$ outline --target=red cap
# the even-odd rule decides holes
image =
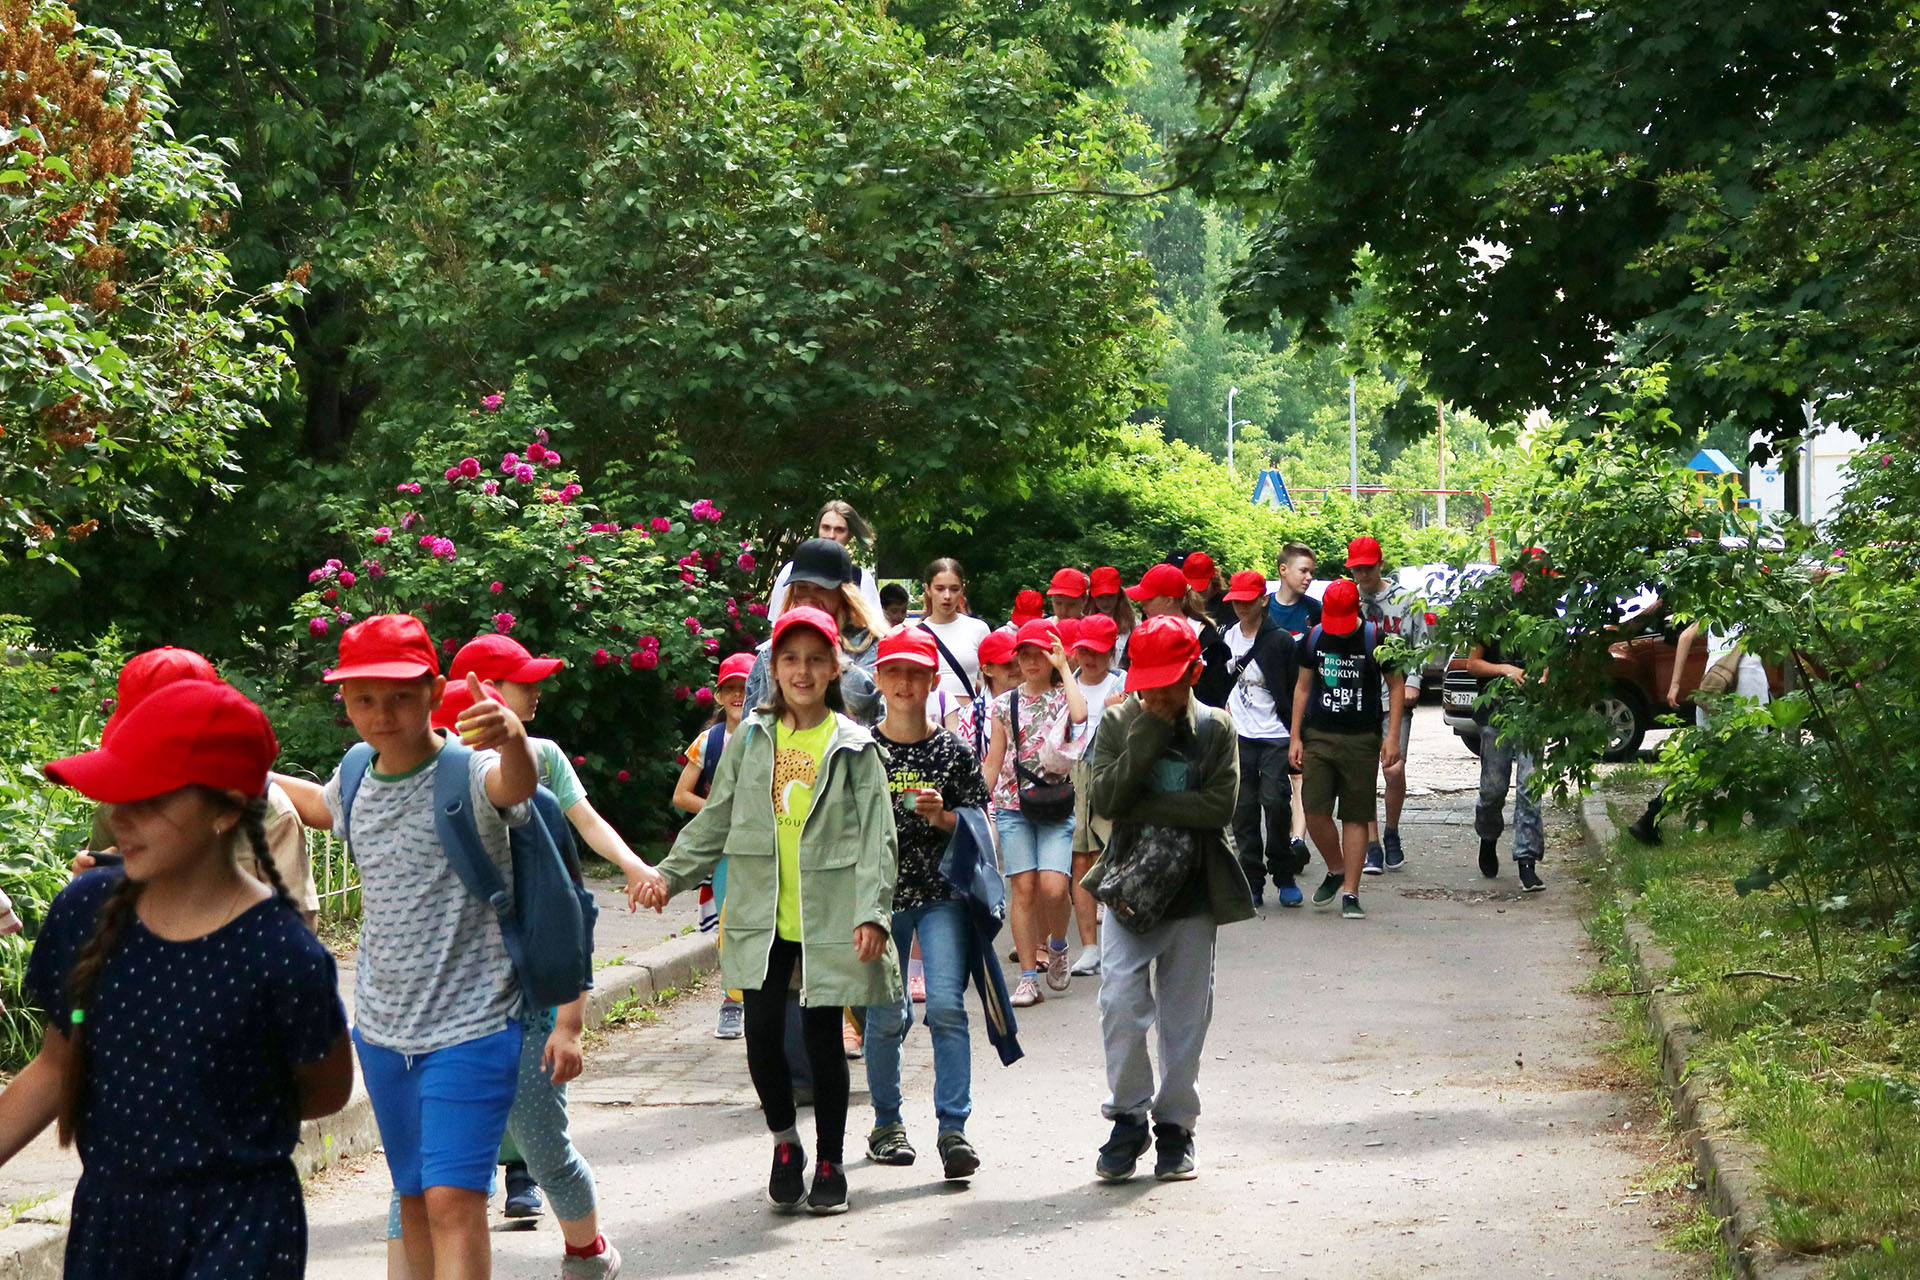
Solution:
[[[328,683],[357,678],[394,679],[404,680],[441,674],[438,655],[423,623],[412,615],[386,614],[372,616],[355,624],[342,634],[339,644],[339,665],[323,676]]]
[[[826,638],[830,646],[837,650],[839,646],[839,632],[837,623],[831,615],[814,606],[801,606],[784,610],[774,625],[772,633],[772,643],[776,648],[786,633],[797,627],[814,630]]]
[[[1015,641],[1015,647],[1036,646],[1050,653],[1055,642],[1059,635],[1058,620],[1045,618],[1037,618],[1028,621],[1019,628]]]
[[[1118,569],[1110,565],[1094,568],[1090,576],[1089,595],[1096,596],[1119,594],[1123,589],[1123,579]]]
[[[1215,566],[1211,556],[1204,552],[1194,552],[1187,557],[1181,567],[1184,578],[1190,588],[1195,591],[1204,593],[1211,586],[1215,571]]]
[[[1183,618],[1167,615],[1144,620],[1131,634],[1128,647],[1129,667],[1125,687],[1128,692],[1168,687],[1183,679],[1200,656],[1199,640],[1189,623]]]
[[[1382,563],[1382,552],[1378,540],[1370,536],[1364,536],[1353,539],[1350,543],[1345,566],[1351,568],[1373,566]]]
[[[450,682],[463,682],[468,673],[476,674],[483,680],[503,680],[518,683],[535,683],[550,676],[563,665],[562,660],[554,658],[536,658],[523,646],[509,636],[495,633],[483,635],[463,645],[454,657],[448,672]]]
[[[156,689],[125,717],[109,746],[47,764],[44,775],[102,803],[131,803],[156,797],[189,785],[203,785],[256,797],[266,793],[268,770],[278,754],[278,742],[264,713],[236,689],[217,681],[187,679]]]
[[[1260,570],[1243,570],[1232,575],[1228,590],[1223,598],[1230,602],[1249,602],[1265,599],[1268,593],[1266,577]]]
[[[1068,647],[1109,654],[1117,644],[1118,630],[1116,622],[1109,616],[1102,614],[1094,614],[1079,620],[1077,637]]]
[[[1327,588],[1321,602],[1322,606],[1321,626],[1325,632],[1335,635],[1350,635],[1359,625],[1359,589],[1351,579],[1335,579]]]
[[[192,650],[168,646],[145,651],[130,658],[123,667],[118,678],[114,710],[102,729],[101,742],[103,747],[116,732],[128,713],[155,691],[179,680],[216,681],[220,678],[209,660]]]
[[[433,728],[450,731],[456,729],[459,716],[473,705],[473,701],[463,677],[459,682],[448,681],[440,703],[429,719]],[[481,688],[488,699],[504,704],[505,700],[491,682],[485,682]]]
[[[978,647],[977,658],[981,665],[1004,665],[1013,662],[1015,646],[1014,635],[1004,630],[996,630],[983,639]]]
[[[928,670],[938,670],[939,659],[937,646],[931,634],[916,626],[903,628],[880,640],[876,660],[876,666],[891,663],[909,665]]]
[[[1046,595],[1080,598],[1088,594],[1089,581],[1087,576],[1077,568],[1063,567],[1055,572],[1050,581]]]
[[[1082,620],[1070,618],[1055,618],[1051,620],[1065,650],[1071,652],[1077,645],[1082,628]]]
[[[1044,599],[1038,591],[1028,589],[1020,591],[1016,596],[1010,622],[1017,629],[1026,623],[1041,616],[1045,607]]]
[[[1184,598],[1189,589],[1188,581],[1181,567],[1162,563],[1154,566],[1147,571],[1137,586],[1125,590],[1130,600],[1141,602],[1158,597]]]
[[[738,679],[745,681],[749,676],[755,663],[756,655],[750,652],[732,654],[721,663],[715,685],[716,690],[730,679]]]

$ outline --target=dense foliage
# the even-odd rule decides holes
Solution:
[[[127,47],[112,31],[76,27],[69,11],[24,0],[0,6],[0,394],[0,555],[57,560],[64,549],[117,517],[146,532],[167,527],[175,511],[156,487],[173,478],[221,493],[231,491],[234,433],[260,420],[257,399],[276,385],[284,355],[266,341],[274,329],[266,310],[298,287],[284,282],[253,298],[238,296],[218,241],[235,196],[220,158],[204,146],[177,139],[169,123],[175,70],[167,52]]]

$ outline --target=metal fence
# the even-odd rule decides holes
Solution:
[[[358,872],[344,842],[335,838],[331,832],[308,830],[306,834],[308,853],[319,898],[319,915],[324,919],[357,920],[361,913],[361,888]]]

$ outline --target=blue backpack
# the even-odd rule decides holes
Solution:
[[[514,885],[511,895],[485,849],[471,805],[471,749],[449,736],[434,767],[435,834],[465,889],[494,910],[518,983],[530,1008],[565,1006],[593,985],[593,930],[599,908],[584,883],[570,826],[553,793],[544,786],[536,788],[533,819],[509,830]],[[350,814],[355,795],[376,755],[372,746],[360,742],[349,750],[340,768],[343,826],[350,831]]]

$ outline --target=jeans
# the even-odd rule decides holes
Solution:
[[[1106,1119],[1154,1120],[1192,1130],[1201,1111],[1196,1082],[1213,1009],[1214,962],[1217,927],[1212,917],[1204,913],[1170,920],[1140,934],[1110,918],[1100,932],[1102,970],[1099,1005],[1110,1098],[1101,1110]],[[1147,1043],[1149,1030],[1158,1030],[1160,1066],[1158,1093]]]
[[[934,1104],[940,1133],[963,1131],[971,1110],[970,1090],[971,1068],[968,1020],[964,1002],[970,925],[965,904],[955,898],[893,913],[892,930],[904,973],[913,936],[918,933],[926,985],[925,1019],[932,1038],[935,1074]],[[912,1005],[905,996],[899,1005],[868,1007],[865,1032],[866,1071],[877,1127],[901,1123],[901,1049],[912,1023]]]
[[[1480,778],[1474,825],[1476,833],[1482,840],[1497,840],[1504,830],[1504,808],[1510,784],[1516,788],[1513,853],[1514,860],[1539,858],[1544,852],[1542,817],[1537,804],[1528,792],[1528,782],[1536,767],[1531,754],[1497,738],[1491,727],[1484,727],[1480,736]]]
[[[1018,809],[997,809],[993,815],[1000,840],[1003,869],[1007,877],[1036,870],[1053,871],[1065,876],[1071,875],[1074,823],[1071,816],[1055,822],[1039,823],[1031,821]]]
[[[1259,893],[1269,872],[1276,887],[1294,884],[1291,856],[1291,787],[1288,765],[1288,741],[1239,737],[1240,783],[1231,825],[1237,854],[1250,888]]]

